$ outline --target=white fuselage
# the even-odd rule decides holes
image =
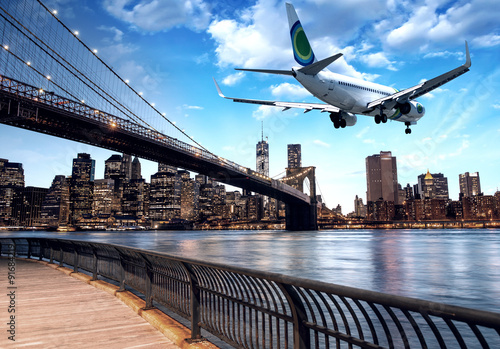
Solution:
[[[379,109],[371,110],[367,108],[368,103],[378,99],[383,98],[398,92],[398,90],[394,88],[354,78],[324,70],[313,76],[304,74],[299,71],[295,70],[297,81],[312,94],[317,98],[346,112],[374,116],[381,113]],[[425,114],[425,108],[419,103],[415,101],[408,101],[411,105],[411,110],[408,114],[403,114],[396,108],[383,111],[390,120],[398,120],[396,121],[415,123]]]

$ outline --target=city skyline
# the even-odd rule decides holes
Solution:
[[[365,187],[367,196],[354,195],[355,199],[361,199],[363,203],[373,202],[381,198],[385,201],[393,201],[402,206],[401,196],[408,188],[411,192],[411,196],[420,199],[429,198],[429,194],[423,180],[429,178],[433,179],[433,186],[436,185],[436,192],[432,192],[431,197],[452,201],[459,200],[463,197],[471,197],[479,195],[495,195],[498,191],[491,193],[484,193],[481,189],[479,172],[470,173],[465,171],[456,175],[460,180],[457,198],[449,195],[448,177],[440,173],[430,173],[429,169],[416,177],[414,182],[407,183],[408,187],[400,183],[397,178],[397,160],[390,151],[380,151],[380,153],[367,156],[365,160]],[[41,189],[49,189],[54,182],[60,177],[65,177],[69,180],[75,177],[75,163],[81,162],[91,164],[87,170],[86,180],[105,185],[106,180],[112,179],[116,180],[122,177],[127,180],[131,179],[145,181],[145,183],[152,183],[159,173],[184,173],[187,179],[207,178],[211,182],[210,177],[164,164],[156,163],[156,171],[150,175],[143,175],[141,162],[148,161],[134,157],[133,161],[130,155],[111,152],[110,157],[103,162],[104,168],[102,176],[95,175],[95,169],[100,164],[93,158],[92,154],[82,153],[75,154],[76,158],[72,158],[71,175],[59,174],[55,175],[48,187],[33,186],[26,183],[25,178],[29,175],[24,167],[23,163],[0,157],[0,160],[6,163],[15,170],[21,169],[23,175],[22,182],[24,187],[33,187]],[[290,150],[295,155],[295,150],[299,149],[298,158],[293,157],[293,161],[300,161],[300,144],[292,144],[288,149],[288,159],[290,159]],[[220,185],[225,188],[227,193],[234,192],[234,188],[241,193],[242,189],[221,183]],[[356,212],[356,204],[351,211],[342,207],[342,214],[346,216]],[[257,144],[256,158],[262,144],[260,140]],[[390,165],[384,165],[382,160],[389,160]],[[373,185],[377,186],[371,189],[373,193],[370,200],[370,189]],[[389,176],[383,184],[376,184],[383,182],[382,178]],[[327,207],[334,211],[337,206]],[[128,176],[122,174],[128,172]],[[322,195],[318,191],[316,195]]]
[[[235,73],[234,67],[287,69],[293,65],[283,2],[259,1],[251,4],[235,3],[230,5],[199,1],[190,11],[183,8],[156,8],[154,3],[139,1],[134,7],[125,7],[113,0],[103,2],[49,1],[46,5],[58,10],[58,15],[70,28],[78,29],[82,40],[98,50],[100,56],[136,87],[199,142],[216,154],[253,169],[255,165],[255,145],[261,138],[261,119],[269,146],[269,172],[272,177],[284,171],[287,166],[287,144],[302,144],[302,166],[314,166],[324,202],[332,209],[340,203],[344,213],[353,211],[353,200],[356,195],[366,200],[365,156],[388,150],[397,158],[399,183],[404,187],[429,169],[433,173],[443,173],[448,177],[451,199],[459,198],[459,174],[480,172],[482,192],[492,195],[499,186],[498,141],[500,134],[500,99],[496,95],[500,69],[492,64],[500,51],[498,8],[494,3],[470,1],[465,3],[389,5],[370,2],[377,10],[367,15],[345,3],[332,4],[298,1],[294,2],[319,59],[341,51],[345,57],[330,66],[333,71],[403,88],[414,85],[416,76],[432,76],[446,71],[463,60],[463,38],[469,41],[473,63],[471,72],[420,100],[426,107],[427,113],[409,137],[402,132],[403,128],[395,122],[376,126],[371,118],[360,118],[356,126],[336,131],[325,114],[288,111],[230,103],[218,98],[211,76],[229,86],[232,94],[293,100],[307,99],[304,91],[287,78]],[[76,153],[91,153],[96,161],[96,178],[104,171],[104,162],[113,152],[32,132],[0,125],[0,157],[24,164],[27,185],[48,188],[56,174],[71,174],[70,162]],[[141,159],[145,178],[156,172],[156,164]],[[408,30],[418,22],[420,30]],[[145,21],[154,12],[153,20]],[[344,19],[332,22],[331,17]],[[468,15],[474,21],[464,21]]]

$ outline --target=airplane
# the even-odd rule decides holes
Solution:
[[[374,117],[375,124],[385,123],[389,120],[404,122],[406,126],[405,133],[411,134],[410,126],[415,124],[425,115],[425,108],[415,99],[437,88],[467,72],[471,65],[471,61],[467,41],[465,41],[466,61],[463,65],[446,73],[403,90],[331,72],[326,68],[332,63],[341,57],[343,53],[338,53],[328,58],[318,61],[310,45],[302,25],[292,4],[286,2],[286,7],[294,56],[296,62],[302,66],[288,70],[252,69],[235,68],[236,70],[263,73],[293,76],[302,86],[314,96],[325,103],[304,103],[261,100],[225,97],[215,79],[214,80],[219,96],[237,102],[282,107],[283,111],[293,108],[304,109],[304,113],[314,110],[330,113],[330,118],[335,128],[343,128],[356,125],[357,120],[356,114]]]

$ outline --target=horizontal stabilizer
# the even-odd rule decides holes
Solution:
[[[242,71],[256,72],[263,73],[274,74],[283,75],[287,75],[294,76],[295,73],[291,70],[279,70],[259,69],[251,69],[235,68],[235,70]]]
[[[308,75],[315,75],[324,69],[329,65],[339,58],[343,55],[342,53],[338,53],[338,54],[332,56],[328,58],[321,60],[299,69],[300,72],[305,74]]]

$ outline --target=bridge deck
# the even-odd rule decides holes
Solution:
[[[30,348],[105,348],[179,348],[121,301],[113,296],[94,287],[39,263],[16,259],[15,274],[15,296],[15,343],[8,339],[9,334],[7,330],[10,315],[7,310],[10,300],[8,295],[7,259],[0,259],[1,282],[0,315],[0,347],[5,348],[25,347]]]

